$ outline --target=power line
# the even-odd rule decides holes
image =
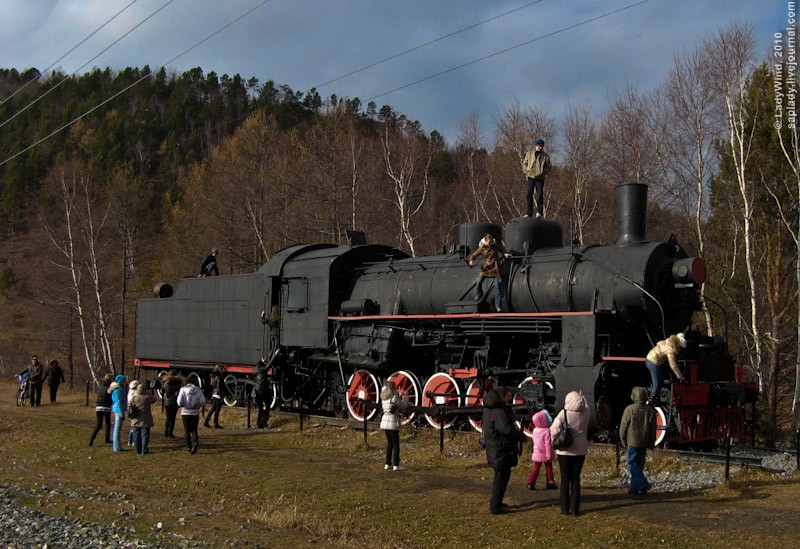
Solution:
[[[115,45],[165,8],[176,0],[168,0],[165,4],[130,29],[116,40],[77,69],[72,74],[73,76]],[[67,79],[63,79],[56,84],[12,116],[0,124],[0,128],[17,117],[60,86]]]
[[[37,146],[93,112],[135,86],[150,76],[153,72],[148,72],[128,86],[75,118],[22,150],[0,162],[1,167],[10,161]],[[244,13],[201,40],[160,66],[159,68],[163,68],[181,57],[242,19],[271,0],[262,0],[259,4]],[[170,3],[175,0],[169,0]]]
[[[62,60],[88,40],[131,6],[139,0],[132,0],[132,1],[82,40],[51,64],[43,71],[38,74],[37,75],[0,102],[0,105],[13,98],[18,93],[37,80],[45,73],[46,73]]]
[[[332,83],[361,72],[404,55],[461,33],[528,7],[542,2],[544,0],[537,0],[484,20],[439,37],[406,50],[370,64],[340,76],[313,87],[318,89]]]
[[[371,97],[365,100],[368,102],[395,92],[438,77],[479,62],[508,52],[541,40],[601,19],[609,16],[649,2],[651,0],[642,0],[623,7],[580,22],[560,29],[521,43],[475,59],[462,64],[422,78]]]

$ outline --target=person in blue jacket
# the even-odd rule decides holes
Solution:
[[[115,415],[115,420],[112,441],[113,452],[122,452],[123,450],[121,443],[122,424],[124,420],[127,409],[127,399],[126,376],[119,373],[114,379],[108,390],[112,397],[112,410]]]

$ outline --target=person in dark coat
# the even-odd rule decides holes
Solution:
[[[619,429],[620,440],[623,446],[627,447],[627,462],[631,478],[629,490],[629,494],[645,495],[650,488],[650,484],[645,477],[644,472],[647,449],[654,447],[657,433],[656,413],[655,408],[647,403],[647,393],[644,387],[633,387],[631,394],[632,403],[624,410]]]
[[[211,253],[206,257],[201,265],[199,277],[206,277],[211,276],[212,273],[219,277],[219,271],[217,262],[218,248],[212,248]]]
[[[30,403],[31,407],[36,406],[40,406],[41,400],[42,389],[44,378],[44,369],[42,364],[38,361],[38,357],[36,355],[32,355],[30,365],[17,374],[21,376],[27,372],[27,377],[29,385],[30,397]]]
[[[97,435],[105,422],[105,444],[112,444],[111,432],[112,395],[107,391],[114,380],[114,376],[109,373],[104,376],[100,381],[97,388],[96,409],[96,425],[89,440],[89,446],[92,446]]]
[[[216,364],[211,374],[211,385],[212,389],[211,402],[211,407],[204,420],[204,427],[210,428],[210,420],[213,414],[214,420],[214,428],[223,428],[219,423],[219,416],[222,406],[223,400],[228,394],[227,387],[224,381],[225,371],[225,367],[218,364]]]
[[[254,385],[253,391],[258,409],[257,424],[257,428],[262,429],[267,429],[269,425],[270,407],[272,403],[273,397],[272,383],[271,382],[268,365],[261,359],[257,365],[253,375]]]
[[[45,378],[49,386],[50,392],[50,403],[55,405],[59,384],[65,382],[64,372],[60,365],[58,360],[51,360],[48,368],[45,374]]]
[[[173,369],[168,372],[161,380],[162,402],[165,412],[165,438],[174,438],[174,431],[177,414],[179,407],[177,401],[177,397],[181,387],[183,386],[183,378],[179,375],[178,371]]]
[[[489,510],[492,515],[505,513],[503,499],[511,474],[511,469],[517,465],[520,451],[520,443],[527,440],[525,434],[516,427],[509,404],[513,397],[506,387],[497,387],[487,393],[483,400],[484,407],[483,418],[483,430],[488,463],[494,470],[494,476],[491,493]]]

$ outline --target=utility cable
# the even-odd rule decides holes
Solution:
[[[42,138],[20,151],[0,162],[0,167],[17,157],[32,149],[70,126],[127,91],[149,77],[153,72],[148,72],[138,79],[123,89],[113,95]],[[191,51],[208,40],[225,30],[262,6],[272,0],[262,0],[259,4],[244,13],[212,33],[163,64],[158,68],[163,68]],[[169,0],[170,3],[175,0]]]
[[[40,78],[58,63],[79,47],[121,14],[139,0],[132,0],[129,4],[124,7],[99,27],[96,29],[59,58],[47,67],[44,71],[40,72],[34,77],[7,97],[0,101],[0,106],[4,103],[26,88],[28,86]]]
[[[327,81],[313,87],[317,89],[361,72],[425,47],[479,26],[541,2],[544,0],[537,0],[492,17],[452,32],[388,57]]]
[[[413,86],[418,84],[438,77],[479,62],[508,52],[530,44],[556,35],[561,33],[604,18],[646,3],[651,0],[642,0],[623,7],[580,22],[540,36],[535,38],[484,56],[462,64],[428,76],[371,97],[364,101],[367,102]]]
[[[137,24],[84,64],[73,72],[71,76],[75,76],[77,73],[110,49],[138,28],[165,8],[176,0],[168,0],[165,4]],[[67,79],[62,79],[56,84],[19,111],[1,123],[0,128],[17,117],[60,86]]]

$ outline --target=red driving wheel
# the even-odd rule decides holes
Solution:
[[[420,383],[417,378],[413,373],[406,371],[398,371],[391,375],[388,379],[394,381],[396,385],[396,389],[400,395],[407,395],[409,406],[419,406],[420,398]],[[404,425],[412,421],[416,414],[414,411],[404,414],[400,413],[401,424]]]
[[[359,421],[363,421],[371,419],[377,412],[377,407],[367,408],[365,401],[373,403],[377,405],[379,401],[380,384],[377,378],[372,374],[365,370],[358,370],[353,373],[348,382],[347,397],[346,401],[349,413],[355,419]]]
[[[430,377],[427,381],[423,391],[422,402],[424,407],[436,407],[437,405],[453,407],[460,407],[461,395],[461,391],[458,383],[454,378],[447,374],[439,372]],[[444,428],[449,428],[457,421],[455,416],[447,417],[443,419],[431,414],[425,414],[426,421],[433,427],[439,429],[443,423]]]
[[[469,384],[466,395],[466,406],[483,406],[483,397],[485,393],[482,390],[481,383],[476,379]],[[482,414],[478,415],[468,417],[468,421],[475,431],[482,433]]]

